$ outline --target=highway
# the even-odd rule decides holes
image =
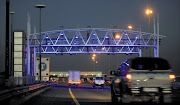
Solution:
[[[73,87],[69,88],[68,86],[52,86],[50,89],[42,93],[41,94],[34,97],[24,103],[23,105],[93,105],[110,105],[110,88],[102,88],[82,87]],[[74,97],[71,96],[73,95]]]
[[[83,86],[85,87],[79,86],[80,87],[72,86],[71,87],[65,86],[52,86],[51,88],[40,94],[34,97],[33,97],[22,104],[23,105],[112,105],[111,100],[110,88],[108,87],[103,88],[99,87],[95,87],[95,88],[88,86]],[[173,104],[176,103],[180,103],[179,96],[180,98],[179,92],[173,95]],[[143,105],[145,103],[132,103],[132,105],[138,105],[142,104]],[[120,105],[120,103],[116,104],[119,105]]]

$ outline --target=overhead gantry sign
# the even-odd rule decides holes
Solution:
[[[158,38],[161,38],[165,36],[155,34],[129,30],[116,29],[112,29],[92,28],[81,28],[79,29],[69,29],[50,31],[46,32],[42,32],[41,37],[41,53],[44,54],[85,54],[89,53],[108,54],[108,53],[115,54],[139,54],[140,57],[141,55],[141,49],[146,47],[147,48],[154,48],[155,55],[153,56],[157,57],[158,49],[157,50],[158,44]],[[29,35],[29,46],[30,48],[34,48],[35,53],[39,53],[40,38],[38,33],[36,33],[34,34]]]

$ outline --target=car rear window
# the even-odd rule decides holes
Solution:
[[[131,67],[132,69],[141,70],[166,70],[170,69],[169,63],[165,60],[160,58],[136,58],[132,60],[132,64]]]
[[[103,77],[96,77],[96,80],[103,80]]]

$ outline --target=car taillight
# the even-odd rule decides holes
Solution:
[[[111,84],[111,81],[108,83]]]
[[[82,82],[80,81],[76,82],[79,84]]]
[[[127,74],[126,77],[129,81],[132,77],[132,75],[131,74]]]
[[[175,79],[176,78],[174,74],[170,74],[169,77],[171,79]]]

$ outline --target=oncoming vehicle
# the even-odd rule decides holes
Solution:
[[[171,97],[172,91],[172,85],[175,78],[175,75],[173,74],[168,62],[164,59],[160,58],[146,57],[138,57],[134,58],[128,59],[127,60],[121,63],[117,71],[118,72],[112,71],[110,72],[115,76],[112,80],[111,90],[111,94],[112,102],[118,102],[118,97],[120,97],[120,102],[125,103],[129,103],[135,101],[148,102],[148,101],[164,103],[171,103],[172,101]]]
[[[95,77],[95,79],[93,81],[93,87],[98,86],[104,87],[104,82],[105,82],[103,77]]]

